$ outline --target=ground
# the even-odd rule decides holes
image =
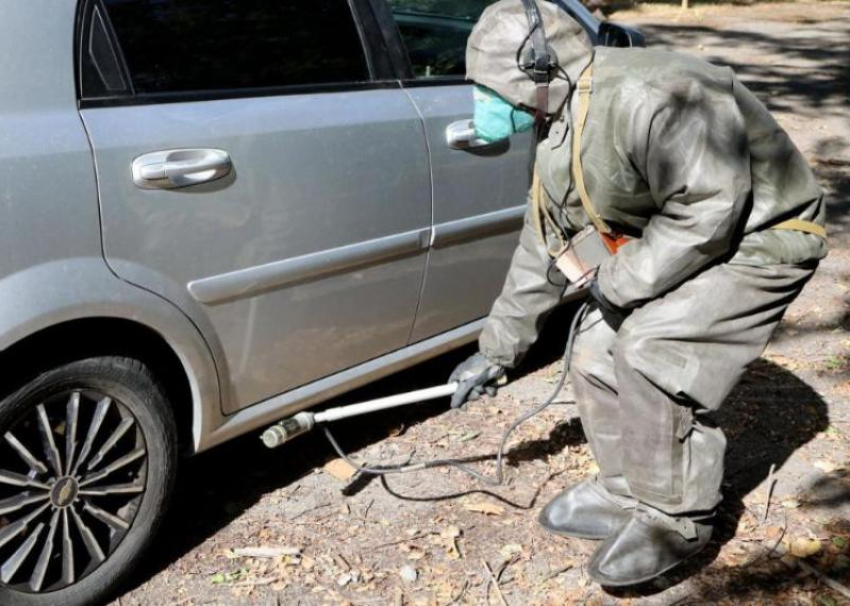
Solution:
[[[551,538],[535,524],[536,512],[558,491],[595,471],[568,388],[554,406],[521,428],[510,443],[504,487],[488,487],[455,470],[443,469],[390,477],[385,482],[369,477],[339,478],[346,473],[321,435],[309,436],[276,451],[265,451],[254,434],[186,462],[168,525],[120,604],[573,604],[850,604],[840,593],[850,584],[850,193],[850,3],[698,6],[687,12],[658,4],[614,15],[615,20],[639,25],[653,47],[676,49],[731,66],[771,109],[812,163],[829,197],[831,253],[803,295],[791,308],[775,340],[726,403],[720,422],[730,437],[725,498],[716,538],[706,552],[674,573],[630,592],[606,592],[588,579],[584,567],[594,542]],[[335,426],[343,446],[358,460],[376,464],[447,456],[477,459],[476,468],[493,474],[492,455],[508,422],[548,394],[558,377],[569,309],[550,320],[548,334],[514,382],[496,398],[471,406],[467,412],[447,412],[445,402]],[[440,383],[470,349],[446,356],[334,402],[338,404]],[[777,557],[783,549],[809,558]],[[769,472],[775,464],[775,487],[770,495]],[[839,583],[834,590],[818,574]]]

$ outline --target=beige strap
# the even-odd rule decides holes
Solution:
[[[533,176],[531,192],[532,214],[536,229],[545,246],[546,243],[546,238],[542,223],[541,211],[542,199],[542,193],[540,190],[541,185],[539,176],[535,165]]]
[[[567,243],[560,230],[550,213],[548,206],[543,199],[544,192],[539,175],[535,166],[533,176],[531,197],[533,218],[534,218],[536,228],[550,256],[556,259],[567,246]],[[554,251],[550,248],[546,235],[546,229],[551,230],[558,240],[561,246],[559,250]],[[544,230],[544,221],[546,225]]]
[[[579,107],[572,140],[572,173],[584,209],[591,221],[599,232],[603,234],[609,234],[612,230],[596,212],[591,202],[585,186],[581,156],[582,136],[589,109],[592,84],[593,64],[591,63],[584,71],[578,81],[577,88]]]
[[[825,239],[827,238],[827,232],[825,227],[809,221],[798,219],[790,219],[773,226],[769,229],[778,230],[793,230],[813,234]]]

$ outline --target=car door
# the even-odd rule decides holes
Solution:
[[[265,0],[99,0],[90,3],[83,21],[80,44],[82,115],[93,146],[100,189],[104,256],[118,276],[177,302],[224,352],[218,368],[229,395],[224,412],[231,412],[407,345],[420,293],[431,229],[431,191],[427,148],[416,109],[395,80],[386,78],[386,59],[373,49],[367,25],[355,18],[347,0],[269,2]]]
[[[530,136],[520,135],[498,145],[476,146],[469,138],[473,108],[471,84],[465,80],[465,51],[468,35],[483,10],[493,0],[374,0],[375,10],[388,32],[390,44],[399,46],[403,85],[422,115],[431,156],[433,187],[434,234],[420,306],[412,336],[412,341],[418,341],[487,315],[502,286],[518,241],[517,232],[521,228],[529,182]],[[450,144],[446,132],[451,129],[454,133]]]

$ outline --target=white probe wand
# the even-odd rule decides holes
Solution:
[[[330,422],[396,407],[423,402],[453,395],[458,387],[457,381],[448,384],[414,391],[350,405],[330,409],[316,413],[304,411],[285,419],[270,427],[262,435],[262,441],[267,448],[276,448],[298,436],[309,432],[318,424]]]

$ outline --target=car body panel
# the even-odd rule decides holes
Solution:
[[[5,328],[0,335],[0,351],[5,349],[45,330],[78,320],[115,319],[127,320],[149,329],[161,336],[180,361],[192,394],[192,402],[171,402],[175,406],[191,405],[193,418],[200,424],[202,419],[218,413],[219,392],[218,373],[209,348],[201,333],[179,309],[161,297],[130,284],[115,276],[99,254],[95,257],[63,259],[33,267],[0,279],[0,326]],[[193,437],[192,451],[203,440],[196,427]],[[56,346],[73,348],[74,344],[63,343]]]
[[[82,111],[95,151],[104,227],[104,250],[108,262],[124,279],[167,296],[170,288],[133,268],[149,268],[194,295],[223,349],[229,374],[222,381],[230,384],[223,412],[228,413],[406,346],[420,293],[431,226],[430,180],[426,145],[415,109],[400,88],[382,89],[88,109]],[[230,154],[235,169],[229,177],[206,184],[176,190],[146,190],[134,186],[129,167],[137,156],[159,150],[191,147],[223,149]]]
[[[414,86],[407,89],[423,118],[429,146],[433,181],[434,231],[426,278],[412,337],[414,343],[487,315],[503,284],[517,241],[516,233],[522,226],[529,170],[528,160],[531,143],[530,134],[519,135],[496,145],[466,150],[450,149],[446,139],[446,128],[453,122],[471,119],[473,112],[471,88],[467,83],[439,86]]]

